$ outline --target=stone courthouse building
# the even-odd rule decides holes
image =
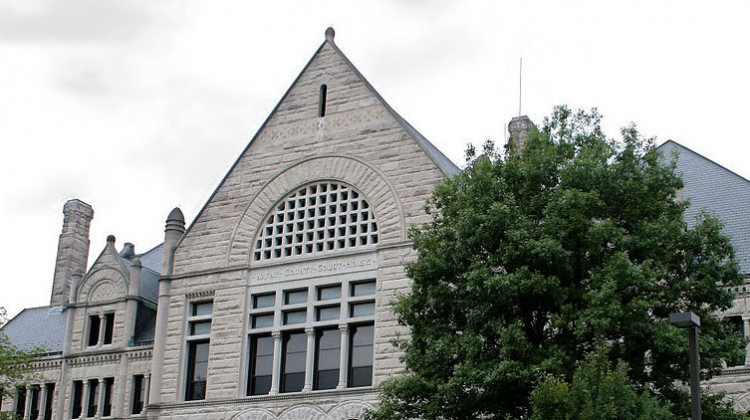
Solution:
[[[15,398],[6,398],[0,407],[26,419],[121,418],[248,420],[359,419],[376,401],[378,384],[402,369],[391,341],[402,332],[388,304],[395,294],[410,290],[403,264],[415,256],[407,236],[408,227],[429,221],[423,209],[436,183],[459,169],[401,117],[379,95],[335,45],[331,27],[321,45],[213,193],[189,227],[178,208],[167,216],[164,243],[140,254],[131,243],[118,246],[111,236],[88,270],[89,227],[95,213],[89,205],[74,199],[65,204],[50,305],[23,310],[3,330],[19,348],[43,347],[46,353],[34,363],[34,385],[17,389]],[[733,395],[744,410],[750,409],[745,361],[720,384]],[[734,176],[732,193],[750,197],[749,181]],[[512,136],[520,138],[514,131],[532,126],[527,118],[517,118],[510,125]],[[749,318],[743,304],[734,313],[743,328]],[[744,222],[732,226],[743,235],[749,232],[746,205]]]

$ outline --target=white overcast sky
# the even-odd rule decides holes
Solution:
[[[89,264],[100,254],[108,234],[116,235],[118,250],[124,242],[132,242],[141,253],[162,241],[164,218],[177,205],[190,223],[228,169],[323,40],[326,27],[335,27],[337,44],[392,107],[460,166],[466,144],[492,139],[502,144],[508,120],[518,114],[519,58],[523,57],[523,112],[539,123],[558,104],[601,110],[609,136],[633,120],[645,135],[679,142],[750,179],[750,130],[746,125],[750,109],[750,1],[430,1],[426,0],[336,1],[237,1],[1,0],[0,7],[0,303],[12,317],[24,307],[48,305],[63,205],[70,198],[82,199],[94,207]]]

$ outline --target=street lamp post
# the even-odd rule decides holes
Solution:
[[[680,328],[689,328],[689,352],[690,374],[691,404],[692,408],[691,420],[701,420],[700,379],[699,377],[700,365],[698,347],[698,330],[700,326],[700,317],[692,312],[686,312],[684,313],[676,313],[670,314],[669,319],[670,323]]]

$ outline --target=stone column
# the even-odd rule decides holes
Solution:
[[[25,399],[24,404],[24,415],[23,419],[26,420],[30,419],[31,413],[32,398],[33,392],[31,387],[26,387]]]
[[[82,407],[81,414],[79,418],[82,419],[86,418],[88,415],[88,408],[90,396],[90,380],[83,380],[83,396],[81,406]]]
[[[142,264],[140,259],[136,257],[132,262],[129,271],[129,279],[128,292],[125,315],[124,330],[125,330],[124,335],[125,345],[130,346],[134,345],[134,334],[138,303],[137,299],[139,295],[140,287]]]
[[[275,395],[279,393],[280,378],[281,370],[281,359],[282,335],[280,331],[273,331],[272,336],[274,340],[273,367],[271,388],[268,395]]]
[[[99,314],[99,326],[100,324],[99,336],[98,340],[97,347],[101,347],[104,343],[105,333],[107,325],[107,317],[102,314]]]
[[[746,315],[742,315],[743,325],[743,329],[744,337],[746,338],[750,337],[750,316]],[[750,364],[750,343],[746,346],[745,355],[745,365]]]
[[[159,280],[159,287],[152,362],[152,374],[153,382],[150,387],[149,401],[158,404],[161,400],[161,388],[162,372],[164,368],[164,355],[166,346],[170,296],[171,292],[171,276],[173,267],[174,253],[177,244],[184,234],[185,230],[184,216],[179,208],[175,208],[168,215],[165,228],[165,236],[161,272]]]
[[[347,368],[349,356],[349,328],[347,324],[340,324],[339,328],[341,332],[340,367],[339,378],[339,382],[336,389],[346,389],[348,380]]]
[[[106,389],[105,378],[98,378],[98,387],[99,391],[98,396],[96,417],[100,419],[103,415],[105,397]]]
[[[41,387],[40,394],[40,401],[38,405],[39,410],[39,414],[38,418],[44,419],[44,414],[46,410],[47,398],[48,392],[49,392],[47,383],[44,383],[39,386]]]
[[[305,375],[305,379],[304,386],[301,392],[310,392],[313,388],[314,351],[315,345],[315,341],[314,328],[308,326],[305,330],[307,342],[306,360]]]

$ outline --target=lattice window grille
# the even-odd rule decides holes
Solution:
[[[378,243],[378,227],[369,204],[358,192],[345,185],[331,182],[325,182],[302,187],[279,202],[272,214],[268,216],[256,240],[253,255],[253,261],[263,261],[293,256],[327,253],[347,249],[353,249],[370,246]]]

